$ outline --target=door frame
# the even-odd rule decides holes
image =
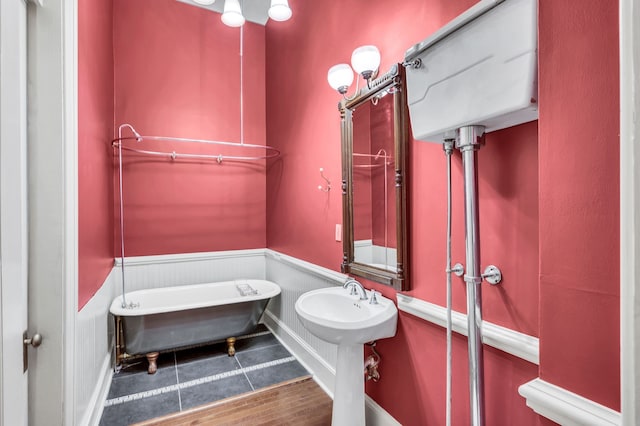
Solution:
[[[640,4],[633,0],[620,0],[619,6],[620,38],[620,335],[621,409],[623,425],[633,425],[640,415],[640,328],[640,167],[635,167],[640,161],[640,30],[636,24],[640,21]]]
[[[75,425],[76,406],[75,385],[76,373],[75,336],[77,311],[78,258],[77,123],[77,0],[45,0],[43,8],[33,4],[29,5],[27,26],[28,109],[28,117],[29,267],[29,329],[43,334],[43,345],[34,354],[29,376],[29,416],[31,424],[48,424]]]
[[[2,212],[2,238],[0,284],[0,374],[0,424],[26,424],[28,420],[28,376],[23,370],[23,333],[27,328],[27,264],[28,260],[27,231],[27,134],[27,77],[26,73],[27,53],[27,5],[25,0],[5,0],[0,5],[0,50],[2,57],[0,64],[0,78],[2,82],[0,106],[1,169],[0,208]]]

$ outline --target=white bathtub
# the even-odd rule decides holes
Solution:
[[[237,336],[251,332],[256,326],[269,300],[280,294],[280,287],[275,283],[264,280],[236,280],[231,281],[134,291],[125,295],[127,304],[135,306],[122,308],[122,295],[115,298],[111,304],[110,311],[116,318],[117,347],[118,359],[138,354],[144,354],[206,343]]]

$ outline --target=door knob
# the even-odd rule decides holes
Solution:
[[[25,346],[26,345],[30,345],[35,348],[39,347],[41,344],[43,340],[42,336],[38,333],[37,333],[30,338],[24,338],[23,342]]]
[[[34,334],[32,337],[28,337],[27,331],[24,331],[23,336],[23,372],[26,372],[28,368],[28,347],[29,345],[35,348],[39,347],[42,344],[43,338],[39,333]]]

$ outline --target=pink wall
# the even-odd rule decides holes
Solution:
[[[486,287],[483,293],[484,319],[541,338],[542,366],[538,367],[490,348],[485,349],[487,424],[547,424],[528,408],[516,387],[539,376],[617,409],[619,405],[618,375],[617,170],[617,20],[608,0],[589,0],[574,14],[568,2],[540,0],[540,120],[488,135],[486,146],[479,152],[479,176],[482,264],[497,263],[505,275],[500,287]],[[334,241],[334,227],[341,222],[341,192],[317,193],[317,168],[322,166],[333,183],[341,181],[339,117],[335,107],[340,97],[326,83],[326,70],[335,63],[348,62],[353,48],[363,44],[376,44],[382,52],[382,71],[401,60],[405,50],[475,3],[475,1],[407,0],[389,8],[386,4],[364,1],[322,3],[291,0],[294,17],[284,24],[267,26],[267,141],[283,151],[282,161],[267,173],[267,237],[268,247],[338,271],[343,243]],[[377,343],[383,358],[381,383],[367,385],[367,392],[400,422],[407,425],[444,424],[445,354],[444,330],[405,314],[400,315],[398,337]],[[445,246],[446,202],[445,161],[441,146],[416,142],[412,143],[410,196],[412,296],[445,305]],[[454,424],[468,423],[468,397],[466,340],[457,335],[454,344]],[[456,154],[453,161],[454,261],[464,261],[464,231],[460,156]],[[464,284],[454,280],[454,310],[465,312]],[[394,290],[372,283],[365,283],[394,298]],[[604,235],[591,230],[603,228],[612,232]],[[598,38],[593,51],[587,49]]]
[[[113,200],[111,147],[110,142],[113,136],[113,85],[112,0],[98,2],[87,0],[79,0],[78,7],[78,131],[79,136],[78,157],[79,262],[78,306],[80,310],[102,285],[113,265],[113,240],[112,236],[114,222],[112,206]]]
[[[618,3],[605,0],[589,0],[582,3],[578,11],[571,2],[545,1],[540,4],[540,18],[544,26],[540,34],[540,137],[539,141],[540,205],[540,289],[541,377],[615,409],[620,410],[619,381],[619,129]]]
[[[223,25],[218,14],[171,0],[155,0],[151,8],[149,0],[114,0],[115,124],[130,123],[143,135],[170,136],[240,142],[240,30]],[[266,246],[265,180],[266,165],[262,163],[172,161],[145,156],[125,154],[124,179],[125,239],[127,256],[253,248]],[[244,28],[244,139],[246,143],[265,144],[265,116],[264,27],[248,23]],[[193,153],[226,154],[217,147],[194,145],[189,146],[144,141],[137,148]],[[119,256],[119,229],[115,228],[116,256]],[[116,192],[115,207],[120,206]]]

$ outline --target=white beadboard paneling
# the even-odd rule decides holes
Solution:
[[[107,277],[102,286],[80,311],[76,318],[76,341],[75,346],[76,356],[75,387],[77,391],[76,396],[76,417],[79,425],[88,425],[97,424],[108,389],[111,375],[110,367],[111,363],[112,333],[111,318],[108,311],[111,301],[115,296],[115,287],[117,271],[114,267]]]
[[[483,320],[482,327],[483,343],[535,364],[539,365],[539,339]],[[419,317],[425,320],[446,328],[446,308],[415,298],[401,294],[397,294],[399,310]],[[467,324],[467,315],[454,311],[452,313],[452,330],[458,333],[466,336],[468,335]]]
[[[315,381],[333,398],[334,391],[335,369],[335,365],[330,364],[316,352],[314,348],[275,316],[271,312],[267,310],[264,315],[262,321],[278,339],[298,360],[307,370],[313,373]],[[334,353],[338,348],[334,347]]]
[[[254,249],[217,252],[177,254],[152,256],[132,257],[125,257],[125,291],[129,292],[137,290],[213,282],[227,281],[240,278],[257,279],[265,279],[264,249]],[[120,274],[121,259],[117,258],[115,264]],[[117,295],[121,294],[121,281],[119,277]]]
[[[295,310],[295,304],[297,300],[303,293],[313,290],[340,285],[346,280],[347,276],[291,257],[268,250],[266,257],[266,279],[277,283],[281,288],[280,296],[271,301],[267,308],[269,314],[276,318],[316,352],[312,356],[318,356],[331,366],[335,370],[337,350],[336,346],[323,341],[307,331],[297,317]],[[329,389],[333,390],[333,383],[323,383]]]
[[[520,386],[518,391],[526,400],[527,405],[537,413],[563,426],[583,426],[587,425],[600,426],[622,425],[620,413],[569,391],[537,378]]]

